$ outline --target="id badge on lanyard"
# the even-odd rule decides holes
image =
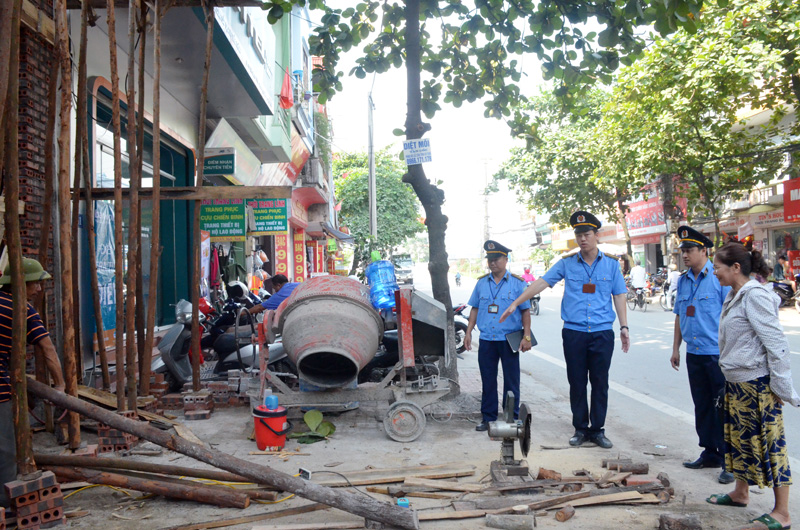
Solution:
[[[592,294],[596,292],[596,284],[590,283],[585,283],[587,284],[583,284],[583,288],[582,291],[583,293]]]

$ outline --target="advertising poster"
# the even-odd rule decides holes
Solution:
[[[784,203],[784,217],[786,222],[789,223],[800,221],[800,179],[792,179],[784,182],[784,191],[783,195]]]
[[[97,271],[102,319],[104,330],[114,329],[116,324],[115,278],[115,254],[114,231],[114,207],[112,201],[96,201],[95,214],[95,230]]]
[[[285,233],[274,236],[275,246],[275,274],[281,274],[289,276],[289,248],[288,235]]]
[[[210,242],[237,241],[245,241],[246,231],[245,201],[241,199],[207,199],[202,201],[200,226],[202,230],[210,232]]]
[[[800,250],[791,250],[787,252],[788,269],[790,270],[785,271],[785,276],[790,279],[796,274],[800,273]]]
[[[211,234],[207,231],[201,229],[201,279],[208,279],[210,272],[211,239]]]
[[[305,281],[306,277],[305,240],[305,235],[303,229],[295,229],[294,233],[293,250],[294,276],[294,282],[301,282]]]
[[[288,199],[252,199],[247,201],[247,206],[251,208],[254,214],[255,228],[250,235],[258,236],[277,235],[288,231],[289,205]]]

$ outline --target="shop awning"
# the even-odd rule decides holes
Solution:
[[[344,243],[354,244],[354,239],[352,235],[345,233],[333,227],[327,220],[323,222],[309,222],[306,231],[309,235],[317,237],[322,237],[325,235],[331,236]]]

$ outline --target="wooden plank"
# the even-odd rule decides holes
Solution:
[[[277,525],[264,525],[252,527],[252,530],[318,530],[341,529],[357,529],[364,528],[364,521],[359,521],[357,522],[339,522],[317,523],[304,523]]]
[[[319,503],[315,503],[298,507],[254,515],[235,518],[182,525],[170,527],[163,530],[207,530],[216,528],[220,528],[256,522],[288,516],[300,515],[320,510],[330,509],[330,507]]]
[[[572,500],[551,506],[543,507],[545,510],[560,509],[567,505],[570,505],[574,507],[585,506],[599,505],[616,503],[642,499],[642,494],[635,491],[627,492],[613,493],[606,495],[600,495]]]
[[[409,477],[404,480],[404,485],[426,487],[449,491],[457,491],[473,493],[478,493],[484,491],[484,486],[479,484],[460,483],[456,482],[439,480],[434,480],[416,477]]]
[[[424,466],[348,471],[339,472],[345,476],[347,480],[338,475],[322,474],[313,474],[311,481],[317,484],[335,487],[344,487],[350,485],[370,485],[402,482],[407,478],[413,477],[434,479],[439,478],[451,478],[474,475],[476,469],[474,465],[460,464],[441,464]]]
[[[466,510],[462,511],[454,511],[432,512],[419,512],[419,520],[422,521],[445,520],[454,519],[461,519],[483,517],[487,514],[487,510]]]
[[[193,443],[207,447],[207,444],[200,439],[185,425],[181,423],[176,423],[172,426],[175,430],[177,435],[184,439]]]
[[[21,23],[40,35],[46,41],[52,45],[55,41],[55,21],[43,11],[39,9],[29,0],[23,0],[22,4]]]
[[[115,395],[95,388],[79,385],[78,392],[79,397],[105,406],[112,409],[116,409],[117,403]],[[174,426],[181,423],[175,420],[139,409],[138,413],[141,418],[151,421],[162,422]]]
[[[203,186],[199,188],[193,187],[164,187],[160,188],[161,200],[183,200],[248,199],[290,198],[292,186],[231,186]],[[113,198],[114,188],[92,188],[93,200],[109,200]],[[139,192],[139,201],[152,200],[152,188],[142,188]],[[130,193],[130,188],[125,188],[122,195],[127,199]],[[85,191],[79,190],[82,196]]]
[[[374,486],[367,486],[366,489],[369,492],[387,495],[394,497],[412,497],[438,499],[450,499],[459,494],[455,493],[441,493],[429,491],[418,491],[414,488],[411,488],[407,491],[402,491],[402,496],[395,493],[398,490],[403,490],[403,488],[396,487]]]

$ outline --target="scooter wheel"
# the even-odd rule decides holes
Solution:
[[[467,329],[467,325],[462,322],[454,322],[455,331],[456,353],[460,354],[466,351],[465,340],[466,333]]]

